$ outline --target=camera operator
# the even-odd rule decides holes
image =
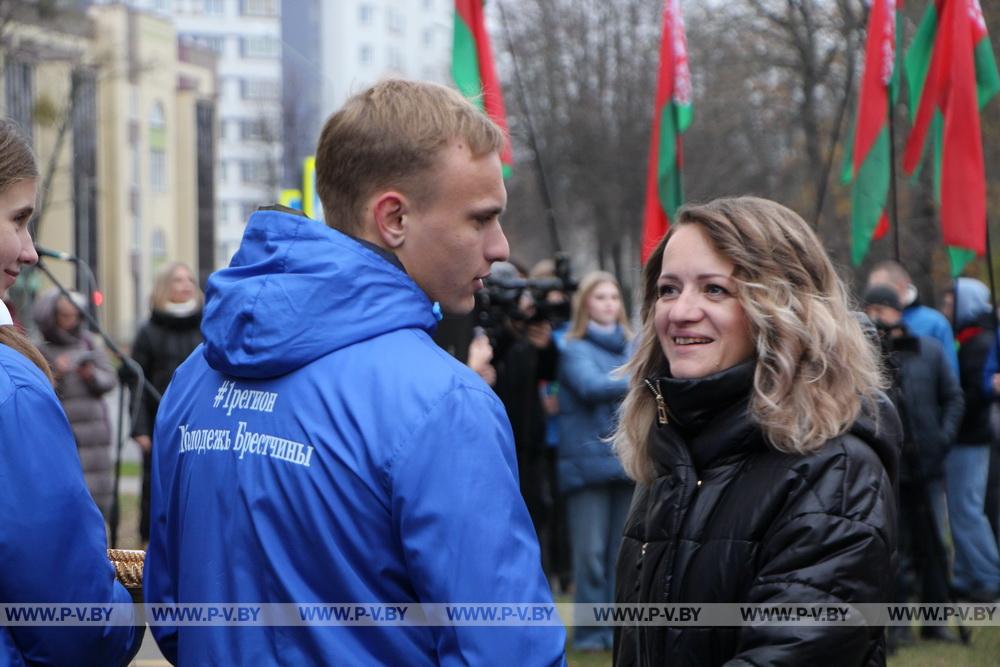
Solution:
[[[499,316],[491,331],[494,343],[493,365],[496,371],[495,391],[505,406],[513,430],[521,491],[538,536],[544,561],[547,550],[553,495],[547,472],[545,435],[546,415],[539,390],[540,382],[555,380],[558,366],[558,355],[552,336],[552,325],[529,289],[524,289],[512,301],[510,293],[506,294],[508,304],[513,301],[514,308],[507,307],[505,316]],[[513,265],[506,266],[495,264],[491,273],[499,280],[524,277]]]

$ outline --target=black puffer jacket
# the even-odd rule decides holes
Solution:
[[[890,599],[894,563],[896,518],[893,488],[901,436],[899,419],[887,399],[881,404],[877,434],[872,420],[862,418],[847,435],[833,439],[817,452],[805,456],[780,453],[765,445],[759,428],[749,419],[747,408],[754,364],[750,362],[701,380],[661,380],[660,386],[671,414],[670,424],[653,424],[651,450],[657,477],[651,484],[640,487],[633,501],[617,566],[616,601],[626,603],[763,603],[884,602]],[[882,627],[678,627],[615,628],[615,665],[877,665],[886,662]]]
[[[176,369],[202,341],[200,329],[202,314],[201,309],[189,315],[179,316],[157,310],[153,311],[150,318],[139,330],[133,344],[132,355],[143,371],[147,380],[162,394],[166,389]],[[132,430],[132,437],[143,435],[151,436],[158,403],[148,392],[142,391],[142,407]]]

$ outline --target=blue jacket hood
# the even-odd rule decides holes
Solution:
[[[331,352],[387,332],[409,328],[434,329],[437,323],[430,300],[406,273],[358,241],[319,222],[297,214],[275,210],[259,210],[248,221],[241,246],[228,267],[213,274],[208,281],[202,329],[206,360],[213,369],[231,376],[245,378],[267,378],[283,375]]]
[[[986,285],[975,279],[964,277],[956,278],[957,285],[956,312],[956,323],[958,330],[973,324],[981,317],[990,312],[990,292]]]

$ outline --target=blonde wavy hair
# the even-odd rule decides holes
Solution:
[[[599,285],[607,283],[613,285],[622,297],[621,287],[613,274],[605,271],[593,271],[585,276],[581,281],[573,298],[571,324],[565,337],[573,339],[580,339],[585,336],[590,319],[589,309],[587,302],[591,294]],[[632,335],[625,310],[624,299],[620,307],[618,318],[618,323],[624,331],[626,338],[630,339]]]
[[[625,471],[635,480],[648,483],[654,476],[648,440],[655,413],[655,401],[643,379],[668,373],[667,361],[659,343],[653,321],[664,249],[675,231],[685,224],[699,225],[719,253],[733,263],[737,297],[747,317],[757,359],[749,411],[770,444],[781,452],[806,454],[821,448],[826,441],[847,431],[859,415],[865,403],[873,403],[885,383],[875,348],[866,338],[857,319],[852,314],[848,293],[814,232],[796,213],[773,201],[753,197],[721,198],[707,204],[683,206],[677,213],[676,222],[654,250],[644,268],[641,325],[635,353],[623,369],[630,378],[630,389],[622,405],[620,422],[612,439]]]

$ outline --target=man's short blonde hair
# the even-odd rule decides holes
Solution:
[[[316,153],[316,187],[327,225],[348,233],[357,233],[361,226],[361,208],[365,200],[380,188],[396,188],[413,199],[418,206],[433,199],[436,185],[425,176],[434,165],[440,150],[452,140],[463,141],[475,157],[501,151],[505,138],[501,129],[458,92],[439,84],[391,79],[379,83],[349,99],[342,108],[328,119],[321,133]]]

